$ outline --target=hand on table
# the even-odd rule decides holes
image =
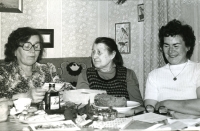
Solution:
[[[133,108],[125,113],[126,114],[118,114],[118,117],[128,117],[140,114],[144,114],[143,113],[145,110],[146,109],[142,106],[138,106],[140,107]]]
[[[172,118],[179,119],[196,119],[200,117],[200,116],[193,115],[180,113],[181,112],[177,112],[173,111],[175,112],[171,113]]]
[[[0,98],[0,103],[6,103],[10,106],[14,105],[13,104],[13,101],[6,98]]]
[[[35,89],[30,89],[28,93],[29,93],[29,97],[31,98],[33,103],[37,103],[42,101],[44,98],[46,91],[45,89],[39,88],[33,88]]]
[[[159,107],[164,106],[165,108],[165,102],[168,100],[157,102],[156,106],[155,107],[156,111],[157,109],[158,111]]]

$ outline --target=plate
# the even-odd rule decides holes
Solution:
[[[31,118],[24,120],[20,120],[20,119],[18,120],[22,123],[31,124],[38,123],[51,122],[60,121],[65,120],[65,119],[64,115],[59,114],[49,115],[46,114],[42,115],[37,115],[31,117]]]
[[[137,107],[141,105],[139,102],[131,101],[127,101],[127,107],[114,107],[112,108],[118,111],[118,113],[125,113],[133,108]],[[96,106],[94,103],[94,107],[96,107],[100,109],[106,109],[110,107],[108,107]]]
[[[73,121],[69,120],[65,121],[53,122],[42,123],[34,124],[29,124],[29,125],[33,131],[59,131],[63,130],[61,131],[67,130],[71,130],[69,131],[74,130],[80,130],[80,129]]]

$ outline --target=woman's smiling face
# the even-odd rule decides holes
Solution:
[[[190,48],[186,47],[185,42],[184,42],[182,37],[179,35],[174,36],[164,37],[164,43],[163,48],[164,54],[169,63],[173,65],[181,64],[186,62],[187,61],[187,57],[186,56],[187,52],[189,49]]]

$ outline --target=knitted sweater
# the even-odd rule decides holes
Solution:
[[[107,94],[112,95],[118,97],[126,97],[124,98],[129,99],[129,97],[127,89],[126,77],[126,73],[127,71],[125,67],[116,67],[116,73],[114,77],[114,78],[107,80],[102,79],[98,74],[96,69],[95,71],[95,68],[88,68],[87,71],[87,78],[91,89],[106,90],[107,92]]]
[[[147,80],[145,94],[145,99],[152,99],[157,101],[170,100],[168,99],[175,100],[194,99],[198,98],[197,97],[196,90],[200,85],[200,63],[196,63],[188,60],[187,66],[186,63],[185,63],[177,65],[170,65],[170,69],[168,64],[167,64],[163,67],[156,69],[149,73],[148,79]],[[173,79],[176,75],[177,80],[173,80]]]

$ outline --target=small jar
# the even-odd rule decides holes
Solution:
[[[52,85],[50,82],[49,86],[49,90],[46,92],[45,97],[45,101],[44,99],[45,105],[45,110],[51,110],[60,109],[60,96],[59,92],[55,90],[55,84],[53,83]]]

